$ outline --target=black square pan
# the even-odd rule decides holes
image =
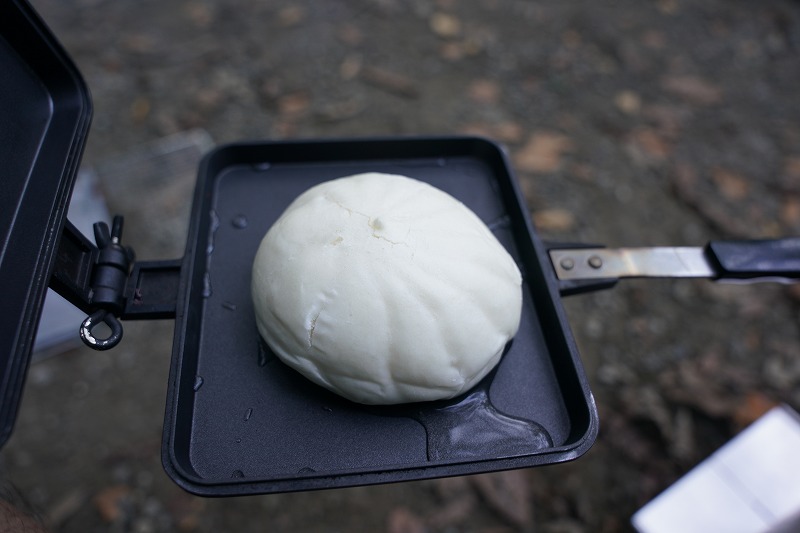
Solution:
[[[0,447],[6,442],[13,428],[44,299],[67,212],[67,207],[90,123],[92,108],[89,92],[75,66],[39,17],[25,1],[15,0],[0,3],[0,159],[0,293],[2,297],[0,308]]]
[[[221,146],[206,156],[200,167],[181,279],[161,457],[168,474],[187,491],[208,496],[239,495],[330,488],[467,474],[556,463],[577,458],[590,448],[599,430],[596,409],[561,305],[556,281],[536,235],[502,149],[488,140],[462,137],[253,143]],[[483,219],[516,260],[524,277],[522,325],[495,371],[469,393],[455,400],[393,407],[368,407],[352,403],[310,383],[280,362],[258,338],[250,295],[250,272],[254,255],[263,235],[293,199],[308,188],[323,181],[368,171],[402,174],[431,183],[462,201]]]

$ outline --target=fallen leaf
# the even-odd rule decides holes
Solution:
[[[365,104],[359,99],[353,98],[353,99],[331,102],[321,107],[316,114],[317,117],[326,122],[337,122],[349,119],[354,117],[360,113],[365,109]]]
[[[667,15],[672,15],[676,13],[678,9],[678,4],[676,0],[658,0],[657,5],[658,9],[663,13]]]
[[[594,172],[592,166],[588,164],[584,163],[576,163],[570,166],[569,171],[571,175],[581,181],[586,183],[594,181]]]
[[[191,2],[193,3],[183,6],[187,16],[195,26],[201,29],[205,29],[213,22],[214,16],[209,6],[201,3]]]
[[[279,120],[274,123],[272,130],[273,134],[276,138],[288,138],[296,136],[298,127],[297,121],[293,120]]]
[[[469,123],[459,128],[459,133],[467,135],[473,135],[487,137],[492,137],[491,130],[492,132],[492,125],[487,123]]]
[[[415,98],[419,96],[419,91],[417,83],[409,77],[382,68],[365,66],[360,70],[361,79],[371,85],[390,93],[407,98]]]
[[[432,31],[438,36],[444,38],[451,38],[458,37],[461,33],[462,26],[460,20],[453,15],[436,11],[429,19],[429,24]]]
[[[792,284],[787,287],[786,291],[789,297],[796,302],[800,302],[800,284]]]
[[[444,530],[455,527],[469,518],[477,502],[477,497],[474,486],[469,482],[469,477],[461,476],[440,478],[433,481],[433,488],[440,502],[435,511],[426,517],[426,523],[434,530]]]
[[[644,127],[635,129],[630,136],[631,142],[633,146],[639,153],[644,154],[648,159],[659,161],[666,159],[671,154],[672,148],[671,144],[661,135],[653,129]]]
[[[151,107],[150,101],[145,97],[139,96],[132,102],[130,110],[131,118],[134,122],[141,123],[150,115]]]
[[[711,177],[717,188],[722,195],[729,200],[738,201],[747,197],[750,189],[748,181],[742,176],[734,172],[720,167],[712,169]]]
[[[768,411],[778,404],[765,394],[758,391],[749,391],[738,405],[733,414],[733,420],[737,427],[742,429],[754,422]]]
[[[655,129],[661,135],[669,139],[677,139],[684,125],[691,117],[691,111],[683,105],[655,104],[642,107],[642,116],[650,122],[654,124]]]
[[[533,133],[526,144],[516,152],[514,159],[516,166],[523,171],[538,173],[554,172],[561,166],[563,155],[574,147],[569,137],[560,133],[549,131],[538,131]]]
[[[261,84],[259,90],[261,96],[269,101],[274,101],[278,99],[283,92],[282,82],[275,78],[267,78]]]
[[[624,416],[616,415],[606,416],[605,427],[607,442],[616,449],[624,450],[626,461],[630,464],[645,464],[652,461],[656,439],[650,435],[642,432],[639,428],[640,423],[628,414]],[[659,452],[663,452],[659,443]]]
[[[181,517],[177,521],[177,528],[180,532],[185,533],[190,533],[196,531],[202,523],[202,518],[197,515],[186,515]]]
[[[86,492],[82,489],[73,489],[65,495],[64,495],[48,508],[46,519],[46,523],[50,529],[56,530],[64,523],[77,513],[86,502]]]
[[[663,438],[669,442],[674,436],[674,425],[667,402],[656,386],[649,385],[626,387],[622,389],[620,397],[628,413],[633,416],[650,421],[654,424]]]
[[[278,110],[281,115],[286,116],[296,116],[302,114],[308,110],[311,104],[311,96],[304,92],[295,92],[278,97]]]
[[[796,196],[788,196],[783,199],[780,211],[780,218],[782,223],[790,228],[800,229],[800,199]]]
[[[495,138],[508,143],[517,143],[521,141],[524,133],[524,130],[521,124],[513,121],[504,121],[497,124],[495,124],[493,129]]]
[[[457,61],[464,58],[467,54],[467,51],[464,45],[460,42],[449,41],[442,44],[439,49],[439,56],[443,59],[449,61]]]
[[[451,499],[446,503],[437,507],[437,510],[426,517],[425,522],[435,531],[453,529],[460,524],[467,521],[472,514],[478,500],[472,491],[458,498]]]
[[[224,97],[223,92],[212,88],[202,88],[194,96],[193,100],[196,107],[205,111],[213,110],[223,101]]]
[[[715,104],[721,101],[723,94],[721,89],[717,86],[709,82],[698,77],[690,76],[669,76],[662,79],[661,84],[665,90],[694,104],[701,105],[710,105]]]
[[[483,51],[486,47],[486,42],[481,38],[477,37],[473,37],[458,41],[449,41],[444,43],[440,48],[440,55],[443,59],[456,60],[466,57],[470,57],[475,56]]]
[[[203,523],[203,516],[207,507],[206,500],[193,497],[185,493],[176,493],[175,496],[166,502],[166,506],[176,526],[176,529],[182,533],[191,533],[197,530]]]
[[[125,36],[121,39],[121,44],[124,50],[134,53],[150,53],[157,49],[157,45],[156,40],[151,36],[139,33]]]
[[[425,533],[426,529],[423,520],[409,509],[401,506],[391,510],[388,516],[387,523],[387,533]]]
[[[338,29],[337,36],[341,41],[350,46],[356,46],[362,43],[364,38],[363,33],[358,27],[352,24],[345,24]]]
[[[664,34],[662,31],[650,29],[644,32],[641,40],[643,45],[649,48],[657,50],[661,50],[665,47],[666,41]]]
[[[542,231],[557,232],[565,232],[574,228],[576,221],[574,215],[569,211],[565,209],[555,208],[536,211],[532,214],[534,224],[538,230]]]
[[[659,384],[664,395],[671,403],[691,407],[713,418],[729,418],[733,417],[741,402],[739,390],[753,387],[750,378],[738,374],[736,370],[725,364],[723,356],[713,347],[707,353],[696,359],[682,361],[659,376]]]
[[[625,114],[632,115],[637,114],[641,108],[641,97],[636,93],[629,90],[624,90],[616,94],[614,101],[616,107]]]
[[[495,104],[498,102],[501,92],[500,86],[495,81],[484,79],[473,80],[468,87],[468,94],[470,99],[481,104]]]
[[[584,522],[580,520],[571,518],[557,518],[559,519],[547,521],[543,530],[549,533],[585,533],[587,530]],[[602,531],[615,531],[620,530],[623,528],[615,527],[609,528],[605,527]]]
[[[486,501],[489,506],[514,526],[525,528],[531,525],[533,516],[531,501],[530,486],[524,470],[510,470],[501,472],[477,475],[470,478],[480,494]]]
[[[788,177],[792,179],[796,179],[800,180],[800,156],[796,155],[792,155],[787,157],[784,162],[784,172]]]
[[[122,516],[124,502],[128,497],[131,491],[130,487],[126,485],[114,485],[104,489],[95,495],[92,501],[98,512],[105,522],[110,523],[114,522]]]
[[[307,10],[302,6],[294,5],[283,7],[278,13],[277,19],[281,26],[288,28],[299,24],[304,21],[307,15]]]
[[[674,171],[670,175],[673,189],[677,198],[688,206],[694,209],[711,225],[716,228],[719,233],[733,237],[742,238],[753,238],[753,225],[737,213],[731,213],[716,201],[712,201],[708,185],[704,186],[706,180],[700,180],[698,172],[691,165],[682,162],[675,165]]]
[[[497,140],[502,142],[515,144],[521,141],[524,131],[523,127],[518,123],[511,121],[506,121],[498,123],[471,123],[461,127],[459,131],[464,134],[481,136]]]
[[[351,80],[358,76],[362,68],[363,60],[360,54],[353,54],[346,57],[342,62],[339,68],[340,77],[345,80]]]
[[[438,497],[446,502],[455,499],[460,499],[472,493],[472,488],[467,477],[459,476],[451,477],[440,478],[433,480],[433,487]]]
[[[697,188],[698,178],[698,173],[694,167],[686,163],[678,162],[675,166],[674,171],[671,177],[676,193],[681,201],[692,204],[696,201],[695,192]]]
[[[562,33],[561,38],[562,43],[566,48],[571,49],[575,49],[579,47],[582,43],[583,39],[580,33],[576,30],[572,29],[568,29]]]

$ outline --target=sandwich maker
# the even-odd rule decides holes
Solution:
[[[46,290],[51,287],[88,315],[75,330],[88,346],[108,350],[123,339],[123,320],[173,319],[175,324],[162,443],[162,463],[169,476],[184,489],[203,496],[247,495],[394,482],[537,466],[574,460],[590,449],[598,433],[598,414],[561,301],[563,295],[612,286],[620,276],[688,275],[713,277],[797,276],[800,271],[800,239],[739,243],[717,243],[704,249],[622,250],[542,243],[536,234],[504,150],[490,140],[474,137],[382,138],[282,141],[249,141],[216,147],[205,156],[199,167],[185,252],[182,258],[141,262],[123,243],[121,218],[95,223],[93,241],[80,233],[65,217],[93,111],[89,92],[78,70],[39,17],[24,0],[5,2],[0,23],[0,67],[5,74],[0,95],[0,157],[5,164],[0,191],[0,279],[3,297],[0,321],[0,445],[11,435]],[[250,272],[256,249],[266,231],[295,197],[318,182],[363,172],[397,173],[425,181],[461,200],[487,224],[518,264],[523,275],[523,308],[520,328],[496,369],[471,391],[453,400],[392,406],[363,406],[316,386],[279,361],[258,336],[250,294]],[[109,326],[106,337],[97,333],[100,322]]]

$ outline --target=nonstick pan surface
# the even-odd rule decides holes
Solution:
[[[185,489],[203,495],[234,495],[328,488],[455,475],[555,463],[576,458],[589,449],[598,431],[596,410],[560,302],[553,273],[541,267],[547,258],[528,221],[528,215],[500,147],[479,138],[417,138],[235,144],[221,147],[206,156],[200,168],[182,274],[164,432],[163,461],[168,474]],[[339,177],[371,171],[401,174],[425,181],[453,195],[475,211],[516,259],[524,276],[522,324],[495,371],[471,392],[455,400],[390,407],[367,407],[347,401],[315,385],[281,363],[258,338],[250,294],[250,276],[253,257],[264,234],[294,198],[313,185]]]

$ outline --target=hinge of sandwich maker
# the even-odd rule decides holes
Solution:
[[[136,262],[133,250],[121,244],[123,220],[121,216],[115,216],[110,230],[105,222],[94,223],[94,244],[67,220],[63,231],[50,282],[51,288],[88,315],[79,328],[80,337],[87,346],[100,350],[111,349],[121,341],[123,329],[119,319],[146,319],[175,318],[176,306],[181,264],[180,260]],[[92,331],[101,323],[107,324],[110,334],[104,338],[98,338]]]

